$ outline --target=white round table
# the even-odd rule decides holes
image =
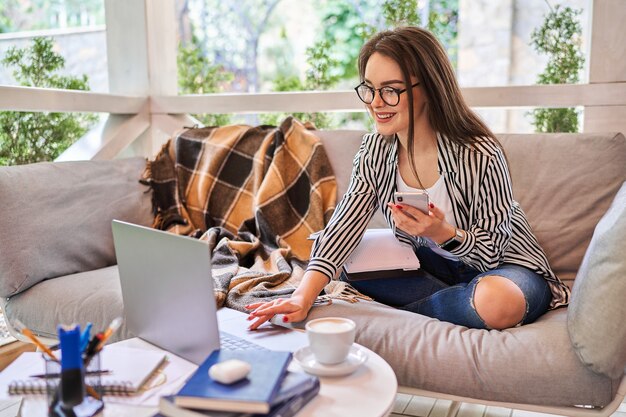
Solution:
[[[390,414],[395,401],[397,390],[397,380],[391,367],[378,355],[365,347],[358,346],[368,354],[368,360],[352,374],[346,376],[330,377],[320,377],[321,386],[319,394],[298,413],[296,417],[311,417],[315,416],[334,417],[358,416],[363,417],[384,417]],[[267,348],[276,348],[277,342],[282,349],[294,351],[308,343],[305,332],[274,327],[261,331],[250,332],[246,330],[245,316],[237,312],[229,312],[222,309],[218,314],[220,328],[258,344]],[[179,372],[177,378],[170,378],[167,385],[170,392],[154,392],[149,405],[124,404],[105,400],[104,417],[150,417],[158,413],[158,396],[176,393],[197,366],[168,352],[170,363],[168,367],[175,365]],[[45,396],[26,396],[22,405],[22,415],[32,417],[47,417],[47,410]],[[139,348],[160,350],[159,348],[135,337],[118,343],[126,346]],[[288,368],[294,371],[301,371],[300,367],[294,359]],[[167,366],[163,372],[168,373]]]
[[[320,393],[302,411],[297,414],[298,417],[305,417],[322,416],[326,417],[367,416],[388,416],[391,412],[397,392],[397,381],[393,370],[382,358],[372,351],[361,346],[363,350],[368,353],[368,361],[350,375],[342,377],[320,377],[321,385]],[[295,362],[292,366],[300,368]]]

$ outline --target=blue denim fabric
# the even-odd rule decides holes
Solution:
[[[527,309],[521,324],[531,323],[547,311],[552,295],[546,280],[540,275],[519,265],[503,264],[493,270],[482,273],[460,262],[444,258],[425,247],[421,247],[416,251],[422,267],[414,277],[390,278],[349,282],[356,289],[382,303],[444,321],[472,328],[486,329],[487,327],[474,308],[473,301],[474,290],[481,277],[489,275],[499,275],[511,280],[519,287],[525,296]],[[343,274],[341,279],[347,279]]]

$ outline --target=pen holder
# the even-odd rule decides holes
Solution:
[[[46,392],[49,417],[91,417],[97,415],[104,408],[103,397],[103,386],[101,382],[100,367],[100,355],[96,354],[83,369],[82,376],[79,371],[62,372],[60,363],[44,353],[45,369]]]

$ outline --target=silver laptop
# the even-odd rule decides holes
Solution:
[[[214,350],[220,348],[220,341],[211,271],[210,252],[207,242],[116,220],[112,221],[112,229],[121,285],[126,325],[134,335],[199,365]]]

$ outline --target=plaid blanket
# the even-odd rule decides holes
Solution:
[[[326,154],[319,139],[294,118],[288,116],[278,128],[267,126],[254,127],[239,125],[188,129],[166,143],[154,160],[148,163],[142,180],[152,186],[156,228],[208,240],[212,251],[213,276],[218,304],[242,310],[244,305],[261,298],[270,299],[288,295],[296,288],[301,279],[310,255],[312,241],[307,239],[310,234],[323,228],[332,214],[336,201],[336,181]],[[335,283],[327,289],[331,296],[343,298],[344,286]]]

